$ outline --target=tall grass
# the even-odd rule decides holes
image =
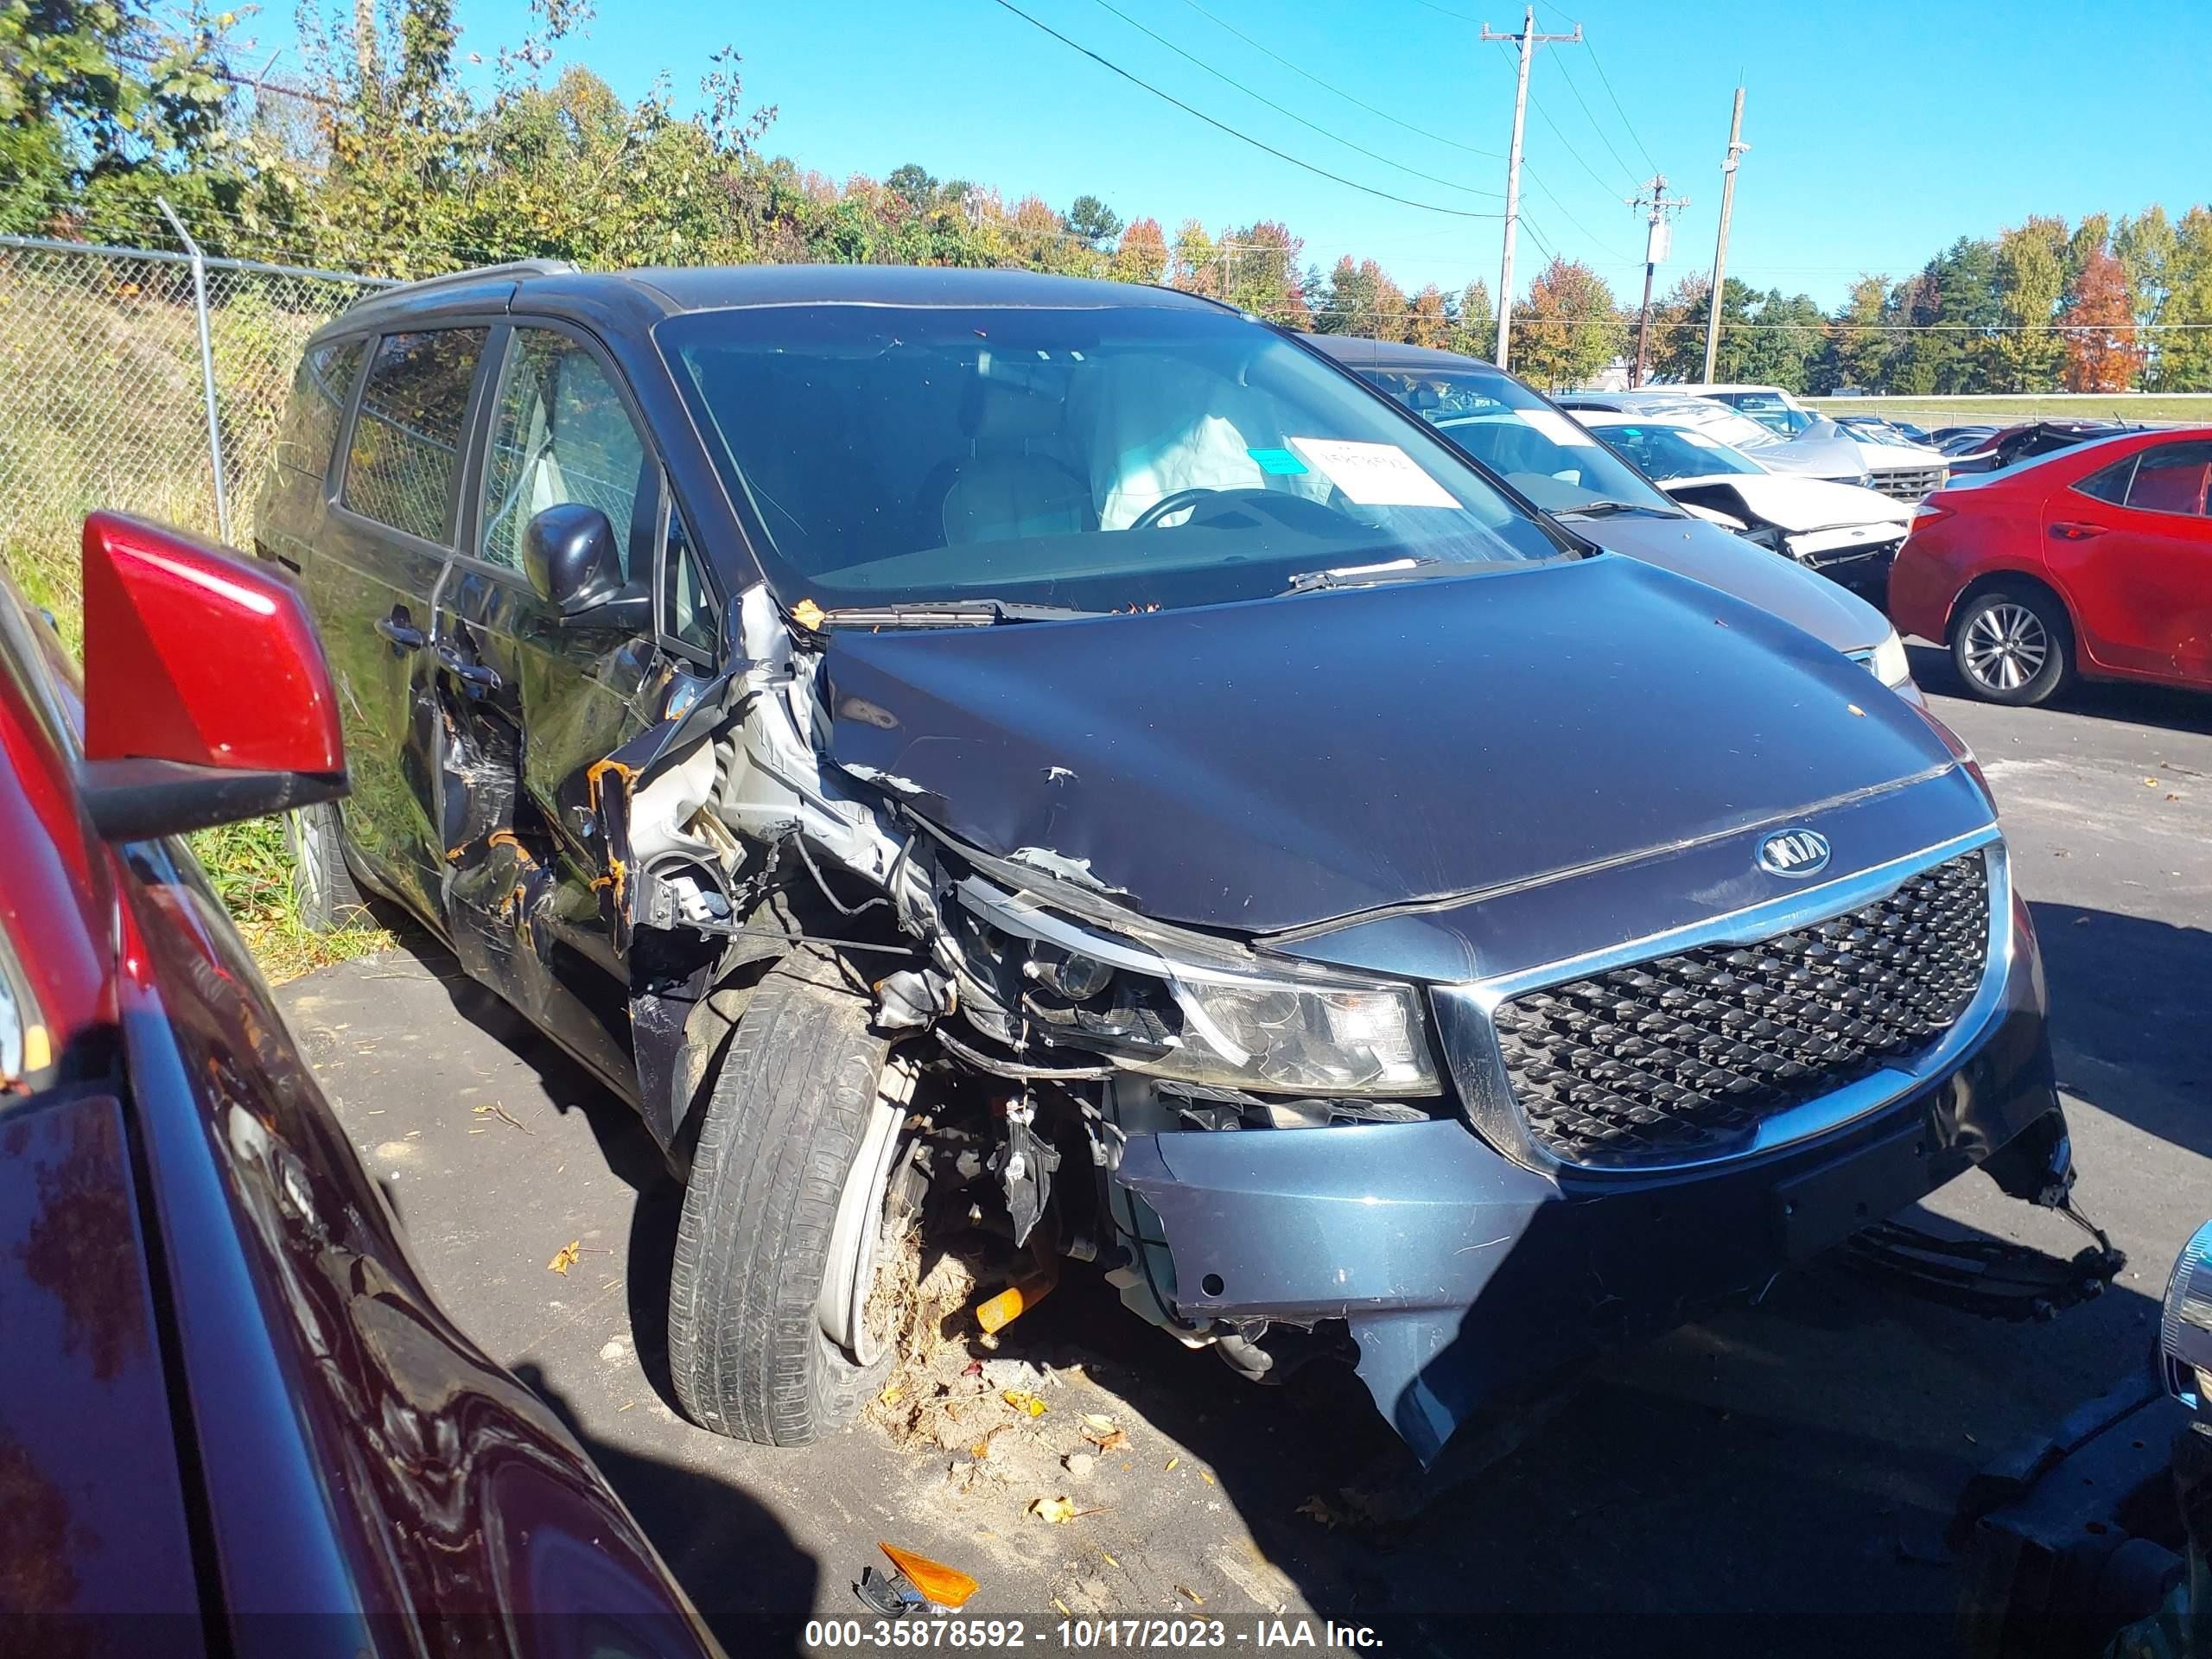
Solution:
[[[194,325],[174,267],[10,251],[0,263],[0,557],[29,602],[48,612],[73,652],[81,653],[80,537],[84,514],[98,507],[118,509],[214,537],[218,525]],[[197,833],[188,842],[272,982],[391,944],[390,933],[373,926],[317,935],[302,924],[282,818],[266,817]],[[302,340],[334,306],[278,306],[257,291],[228,295],[212,331],[224,415],[234,542],[250,547],[251,499]]]

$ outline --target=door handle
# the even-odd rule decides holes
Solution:
[[[2082,521],[2061,521],[2051,524],[2049,528],[2050,533],[2054,538],[2071,542],[2083,541],[2105,533],[2107,526]]]
[[[474,695],[480,696],[498,689],[502,683],[501,677],[492,667],[468,660],[454,644],[441,640],[433,646],[434,652],[441,664]]]
[[[421,648],[426,641],[426,634],[406,620],[404,610],[396,609],[391,614],[376,619],[373,625],[375,630],[393,645],[404,650],[410,651]]]

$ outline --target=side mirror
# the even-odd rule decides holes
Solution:
[[[650,625],[650,597],[627,585],[613,528],[605,512],[579,501],[550,505],[534,516],[525,528],[523,551],[524,571],[537,593],[556,608],[563,625],[632,627]]]
[[[105,511],[87,516],[83,534],[85,733],[79,790],[101,836],[124,842],[169,835],[336,798],[347,790],[338,708],[324,658],[300,594],[279,571],[180,531]]]

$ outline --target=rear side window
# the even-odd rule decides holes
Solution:
[[[387,335],[377,344],[355,423],[341,499],[357,513],[411,536],[436,543],[448,540],[470,386],[489,331],[479,327],[432,330]]]
[[[285,468],[319,478],[327,474],[348,397],[367,344],[364,340],[351,340],[310,348],[302,361],[272,454],[276,462]]]
[[[2142,451],[2128,488],[2126,505],[2142,511],[2202,517],[2207,512],[2208,481],[2212,480],[2212,444],[2199,442],[2164,445]]]
[[[2132,455],[2079,481],[2073,487],[2077,493],[2114,505],[2124,505],[2139,457]]]

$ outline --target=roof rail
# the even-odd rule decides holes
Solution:
[[[575,273],[579,268],[573,263],[563,259],[537,257],[474,267],[411,281],[380,290],[371,298],[382,298],[398,294],[416,294],[441,286],[490,277],[545,276]]]

